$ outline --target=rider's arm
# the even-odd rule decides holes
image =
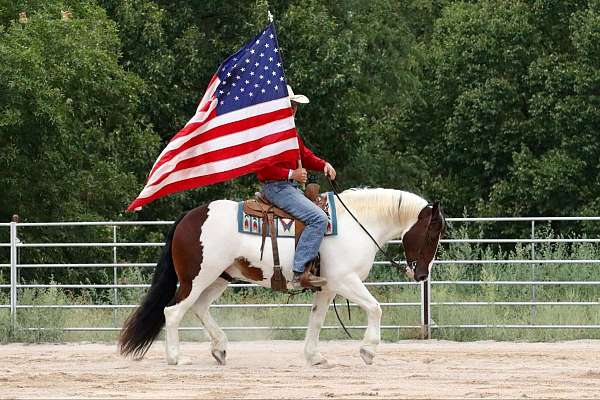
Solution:
[[[318,157],[309,149],[304,144],[300,138],[299,139],[301,155],[303,169],[304,168],[311,170],[319,171],[323,171],[326,163],[324,160]]]

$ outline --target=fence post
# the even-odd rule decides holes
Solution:
[[[431,319],[430,314],[430,288],[431,290],[430,281],[430,276],[428,279],[420,283],[421,293],[421,339],[430,339],[430,323]]]
[[[536,318],[536,305],[532,303],[531,309],[531,323],[534,323]],[[531,278],[533,283],[536,279],[536,264],[532,262],[531,274],[532,278]],[[535,304],[536,298],[536,285],[532,283],[532,291],[531,295],[532,297],[531,301]],[[531,258],[534,262],[536,258],[535,249],[535,244],[533,241],[531,244]],[[535,221],[531,220],[531,240],[535,239]]]
[[[17,224],[19,219],[18,215],[13,215],[10,225],[10,305],[11,327],[13,331],[16,329],[17,289]]]
[[[116,286],[118,280],[116,262],[117,264],[117,246],[113,246],[113,284]],[[115,286],[113,289],[113,305],[116,306],[118,305],[118,295],[117,291],[119,290]],[[117,324],[117,308],[113,306],[113,324],[116,328]],[[113,243],[117,244],[117,227],[115,224],[113,227]]]

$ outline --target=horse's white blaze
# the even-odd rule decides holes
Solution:
[[[321,246],[321,273],[328,281],[322,292],[316,295],[315,303],[316,309],[311,312],[305,343],[305,357],[311,365],[322,363],[326,361],[318,352],[317,347],[319,334],[329,303],[335,294],[339,294],[356,303],[367,313],[368,327],[364,336],[361,354],[366,363],[370,363],[375,353],[375,349],[380,340],[380,329],[381,307],[362,282],[368,276],[378,248],[336,199],[339,235],[326,237]],[[237,202],[220,200],[210,203],[208,217],[203,225],[200,240],[203,247],[203,260],[200,272],[193,281],[190,295],[178,304],[165,309],[167,337],[167,356],[169,363],[177,363],[179,343],[177,328],[186,311],[207,291],[206,298],[211,298],[209,287],[224,270],[237,279],[250,281],[242,275],[234,260],[239,257],[245,257],[252,266],[263,269],[263,280],[254,282],[265,287],[270,287],[270,279],[273,273],[273,259],[270,238],[266,239],[263,258],[259,259],[262,237],[239,233],[237,227]],[[381,245],[393,238],[400,237],[414,225],[420,211],[428,204],[425,200],[411,193],[387,189],[362,189],[347,191],[341,194],[342,199],[358,219]],[[291,279],[294,250],[294,238],[279,238],[278,243],[281,267],[286,278]],[[210,336],[222,340],[220,331],[213,320],[205,317]],[[208,306],[203,303],[200,307]]]

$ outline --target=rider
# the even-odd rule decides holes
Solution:
[[[328,220],[324,211],[307,198],[298,188],[298,183],[305,183],[307,179],[307,170],[323,171],[329,177],[334,180],[337,172],[329,163],[316,156],[303,144],[302,140],[298,137],[300,152],[301,167],[287,162],[283,162],[268,166],[257,172],[257,177],[263,184],[262,192],[268,201],[304,222],[305,227],[299,239],[294,257],[292,286],[296,289],[301,288],[300,278],[304,271],[305,265],[316,257],[327,227]],[[292,89],[288,84],[287,88],[293,111],[294,117],[299,104],[310,103],[306,96],[293,93]],[[327,284],[326,279],[310,274],[308,275],[307,284],[317,287]]]

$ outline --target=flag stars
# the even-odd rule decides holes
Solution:
[[[219,71],[219,75],[223,81],[216,91],[215,101],[225,112],[233,110],[263,101],[269,101],[274,97],[279,98],[283,90],[285,94],[285,79],[283,71],[283,63],[280,58],[278,46],[275,40],[275,33],[267,29],[244,49],[230,58],[228,63]]]

